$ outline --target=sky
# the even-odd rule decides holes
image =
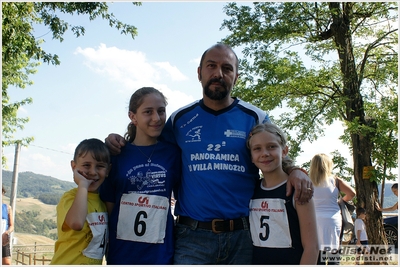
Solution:
[[[42,46],[45,51],[59,56],[62,64],[57,66],[44,64],[38,67],[38,72],[30,77],[34,84],[24,89],[10,87],[9,92],[12,101],[18,101],[29,97],[33,97],[33,103],[20,108],[17,116],[30,118],[24,129],[15,134],[16,139],[33,135],[34,140],[29,147],[22,147],[17,165],[19,173],[28,171],[57,178],[66,181],[73,181],[70,164],[74,150],[80,141],[89,138],[97,138],[103,141],[111,132],[123,135],[129,122],[128,113],[129,100],[134,91],[144,86],[152,86],[162,91],[168,99],[167,116],[178,108],[203,97],[202,89],[197,77],[197,68],[203,52],[229,34],[226,29],[220,30],[223,20],[227,18],[223,9],[227,2],[143,2],[141,7],[130,3],[118,2],[109,3],[109,9],[119,20],[138,27],[138,35],[133,39],[129,36],[120,34],[117,29],[109,27],[105,20],[99,19],[92,21],[83,16],[61,16],[71,24],[85,27],[85,35],[77,38],[71,32],[65,33],[63,43],[52,39],[48,29],[42,26],[35,27],[35,35],[46,40]],[[352,163],[352,159],[348,150],[337,138],[343,133],[342,123],[338,122],[327,128],[324,137],[313,143],[306,142],[302,144],[303,153],[295,160],[298,165],[308,161],[317,153],[330,153],[336,149]],[[2,148],[8,161],[6,170],[13,171],[15,146]],[[271,115],[280,114],[278,110],[266,111]],[[240,49],[234,49],[238,56],[242,55]]]

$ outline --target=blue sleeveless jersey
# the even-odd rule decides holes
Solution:
[[[286,182],[273,188],[265,189],[261,188],[261,180],[256,187],[250,207],[251,211],[250,222],[250,228],[252,233],[253,247],[253,255],[252,264],[259,265],[299,265],[302,256],[303,250],[301,241],[301,237],[299,221],[296,209],[294,207],[293,199],[294,191],[290,196],[286,196]],[[274,205],[267,205],[277,201],[284,203],[281,210],[273,210]],[[262,246],[259,245],[260,241],[257,239],[261,239],[265,242],[270,239],[266,245]],[[282,245],[282,240],[286,240],[290,245]],[[263,205],[256,206],[254,203],[259,203],[263,203]],[[268,224],[268,235],[266,231],[266,224]],[[274,216],[274,213],[281,213],[278,216]],[[259,218],[265,218],[259,221]]]
[[[250,131],[256,124],[269,121],[267,114],[260,109],[235,97],[234,102],[228,107],[219,111],[212,110],[205,106],[202,100],[196,101],[174,112],[167,122],[161,137],[177,144],[181,148],[182,158],[182,183],[176,196],[177,201],[175,209],[175,215],[187,216],[200,221],[210,221],[217,218],[222,219],[233,219],[249,215],[249,202],[254,191],[255,184],[259,177],[258,170],[251,161],[250,153],[246,145],[246,140]]]

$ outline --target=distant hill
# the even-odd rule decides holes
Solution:
[[[59,200],[63,193],[77,186],[74,182],[61,181],[62,180],[49,176],[38,174],[31,172],[22,172],[18,174],[18,178],[17,187],[18,187],[17,194],[17,198],[27,198],[32,197],[40,200],[44,203],[49,204],[57,204]],[[13,173],[10,171],[2,170],[2,182],[6,190],[6,196],[10,197],[12,184],[12,177]]]

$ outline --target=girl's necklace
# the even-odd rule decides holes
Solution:
[[[153,150],[150,155],[151,156],[148,156],[143,152],[142,151],[136,144],[135,147],[137,147],[138,150],[147,158],[147,162],[150,163],[151,163],[151,158],[153,154],[158,143],[158,141],[154,146]]]

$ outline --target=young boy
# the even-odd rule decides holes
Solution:
[[[58,239],[55,244],[55,252],[51,264],[62,265],[71,265],[92,264],[101,265],[103,260],[108,239],[108,218],[105,204],[101,201],[98,192],[99,187],[107,176],[110,169],[110,157],[108,149],[103,142],[97,139],[88,139],[82,141],[77,147],[71,165],[74,176],[74,182],[79,186],[63,194],[57,207],[57,225]]]
[[[368,238],[364,221],[366,216],[366,210],[363,208],[357,208],[356,211],[357,219],[355,220],[354,227],[354,232],[356,236],[357,240],[356,244],[357,248],[357,252],[358,256],[356,258],[356,264],[359,264],[361,255],[366,253],[367,252],[368,254]]]

